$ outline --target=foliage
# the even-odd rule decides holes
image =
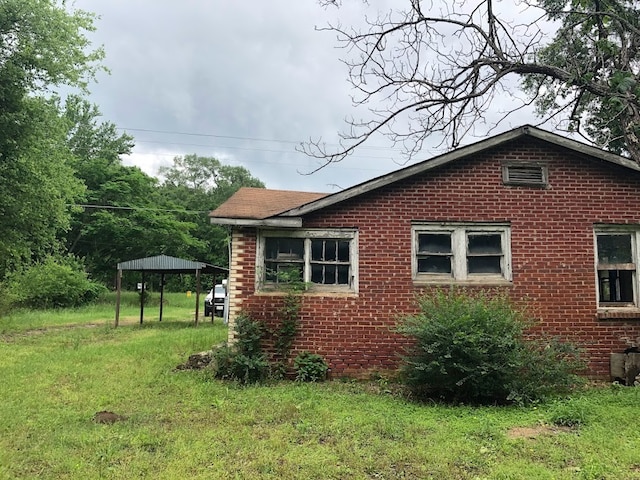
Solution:
[[[105,291],[105,287],[90,280],[79,262],[70,257],[62,258],[49,257],[42,261],[13,274],[8,281],[8,293],[16,305],[37,309],[68,307],[74,307],[86,304],[96,299]]]
[[[278,308],[277,315],[280,322],[278,326],[271,332],[274,342],[276,360],[272,366],[272,375],[276,378],[281,378],[285,376],[292,347],[299,330],[299,317],[302,304],[302,293],[306,288],[306,284],[300,279],[299,272],[295,270],[288,271],[284,270],[277,273],[279,287],[285,290],[285,294],[282,300],[282,305]]]
[[[22,112],[32,128],[20,138],[20,145],[9,156],[0,150],[0,214],[3,220],[0,224],[0,278],[12,271],[35,260],[43,260],[47,254],[61,250],[60,236],[70,227],[70,209],[68,205],[80,197],[83,190],[81,182],[76,179],[68,160],[71,155],[66,145],[65,126],[58,115],[56,102],[34,97],[22,101]],[[0,128],[0,137],[4,134]]]
[[[325,28],[336,34],[347,56],[343,60],[349,69],[348,81],[354,88],[353,106],[370,105],[371,116],[352,116],[338,150],[327,150],[323,139],[305,144],[303,151],[328,163],[340,161],[372,137],[382,133],[402,147],[409,158],[424,151],[422,144],[437,141],[455,148],[465,136],[486,133],[475,130],[480,126],[491,129],[534,103],[542,123],[549,121],[560,129],[575,131],[616,152],[625,152],[640,162],[640,85],[637,66],[640,59],[640,7],[632,0],[543,0],[498,7],[494,0],[447,2],[410,1],[364,18],[364,27],[336,25]],[[518,96],[516,82],[521,82],[525,94]],[[318,0],[322,3],[340,5],[339,0]],[[514,102],[505,104],[505,92]]]
[[[329,367],[321,355],[308,352],[301,352],[294,360],[294,368],[296,372],[296,380],[302,382],[314,382],[326,380],[326,375]]]
[[[159,176],[164,177],[159,189],[162,197],[184,211],[177,214],[178,218],[194,224],[193,235],[201,241],[197,244],[188,245],[187,256],[216,265],[226,266],[228,261],[228,232],[224,227],[211,225],[207,214],[225,201],[241,187],[249,187],[264,188],[264,183],[253,177],[245,167],[225,165],[215,158],[192,154],[173,158],[173,165],[159,168]]]
[[[261,346],[263,331],[262,325],[245,314],[240,314],[235,321],[235,328],[234,343],[230,345],[224,345],[214,349],[212,357],[211,367],[215,378],[238,381],[245,384],[258,382],[266,377],[268,370],[269,364]]]
[[[193,329],[185,294],[168,297],[184,303],[182,320],[111,328],[107,325],[90,328],[72,324],[113,320],[113,303],[96,314],[93,306],[70,310],[24,311],[14,321],[17,330],[6,329],[6,318],[0,318],[0,376],[2,383],[0,410],[0,478],[7,479],[37,478],[41,480],[84,478],[187,478],[197,480],[216,478],[277,479],[343,478],[532,479],[637,479],[639,434],[636,419],[640,395],[640,388],[590,388],[571,395],[590,414],[577,431],[547,428],[556,403],[541,403],[534,407],[486,407],[452,406],[435,403],[419,405],[372,388],[368,382],[282,383],[239,388],[227,382],[206,379],[206,372],[173,370],[185,360],[186,353],[202,351],[226,338],[226,327],[206,322]],[[66,328],[44,329],[34,324],[34,332],[21,329],[35,313],[59,326],[66,317]],[[97,411],[110,410],[127,418],[110,426],[91,421]],[[512,430],[523,427],[543,431],[536,439],[512,437]]]
[[[580,364],[577,351],[569,346],[542,338],[526,339],[526,330],[531,324],[523,310],[515,307],[504,293],[492,292],[470,293],[464,290],[434,290],[417,297],[419,314],[400,318],[396,331],[414,340],[413,346],[407,348],[402,371],[406,383],[418,396],[465,402],[483,403],[512,401],[523,403],[539,400],[552,393],[566,392],[579,381],[574,371]]]
[[[536,62],[547,66],[558,73],[551,74],[547,72],[529,75],[524,78],[524,88],[535,100],[539,115],[550,116],[563,112],[568,119],[568,128],[591,138],[597,143],[617,153],[627,153],[640,163],[640,88],[637,65],[640,55],[637,47],[640,40],[640,9],[636,2],[625,0],[561,0],[543,0],[538,3],[545,11],[548,19],[560,23],[552,41],[538,50]]]

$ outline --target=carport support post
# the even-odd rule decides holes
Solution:
[[[140,323],[142,326],[143,322],[144,302],[145,282],[145,274],[143,269],[142,274],[142,282],[140,292]]]
[[[163,308],[163,295],[164,291],[165,275],[163,272],[161,275],[161,286],[160,299],[160,303],[159,322],[163,321],[162,320]]]
[[[119,323],[119,319],[121,299],[121,290],[122,270],[118,268],[116,279],[116,304],[115,323],[115,327],[118,327]]]
[[[196,296],[195,317],[195,326],[199,325],[198,324],[199,310],[199,297],[201,285],[200,278],[200,269],[196,269]]]

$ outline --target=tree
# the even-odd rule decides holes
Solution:
[[[328,163],[340,161],[377,133],[385,134],[402,147],[409,159],[419,151],[427,139],[439,138],[453,148],[480,123],[492,126],[533,103],[542,122],[553,121],[559,129],[575,132],[615,152],[627,154],[640,163],[640,85],[638,81],[640,54],[640,7],[631,0],[540,0],[535,3],[522,2],[518,15],[534,18],[526,23],[497,14],[493,0],[443,2],[439,3],[410,0],[406,9],[388,12],[368,21],[363,31],[335,26],[326,28],[337,33],[340,43],[352,56],[344,60],[349,69],[348,79],[356,90],[355,105],[369,105],[373,119],[351,120],[338,151],[329,151],[321,141],[304,144],[301,150]],[[499,96],[509,95],[516,87],[518,81],[525,94],[516,106],[500,114],[502,118],[496,122],[486,119]],[[559,26],[552,41],[545,45],[548,30],[552,25]],[[339,4],[331,0],[320,3]]]
[[[100,67],[100,62],[104,55],[101,49],[90,51],[85,32],[93,31],[93,15],[79,10],[72,11],[62,2],[55,0],[3,0],[0,4],[0,161],[10,161],[19,147],[21,138],[26,135],[31,127],[24,105],[27,94],[35,94],[52,91],[53,87],[62,85],[85,88]]]
[[[50,254],[61,250],[62,246],[60,240],[70,225],[71,205],[79,199],[83,191],[83,185],[75,176],[69,160],[72,155],[67,146],[65,124],[59,117],[56,102],[37,98],[28,98],[23,101],[23,114],[30,119],[30,132],[21,139],[19,150],[10,161],[0,161],[0,242],[0,278],[4,277],[6,273],[32,261],[42,260]]]
[[[228,260],[227,247],[227,233],[225,229],[219,226],[214,226],[209,223],[208,213],[224,202],[241,187],[249,187],[264,188],[264,184],[259,180],[253,177],[246,168],[238,166],[223,165],[217,158],[192,155],[174,157],[173,165],[159,168],[159,174],[164,176],[162,191],[166,198],[180,206],[186,211],[184,219],[196,223],[197,227],[193,235],[205,243],[196,250],[191,251],[191,256],[216,265],[225,266]]]
[[[99,49],[91,51],[85,33],[93,29],[93,16],[85,12],[69,10],[65,3],[55,0],[3,0],[0,4],[0,217],[0,279],[23,264],[39,260],[61,249],[61,237],[69,227],[70,207],[82,192],[82,184],[75,178],[71,164],[72,154],[66,143],[66,124],[59,114],[59,106],[54,94],[56,87],[63,86],[84,89],[100,67],[99,63],[104,53]]]

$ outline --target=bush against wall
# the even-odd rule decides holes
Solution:
[[[514,306],[505,294],[494,292],[471,293],[463,289],[440,289],[423,294],[417,298],[419,314],[399,318],[396,331],[412,339],[412,344],[403,355],[402,378],[418,397],[435,398],[457,402],[492,403],[518,402],[523,403],[539,400],[550,394],[564,392],[576,385],[580,378],[574,373],[583,366],[578,350],[570,344],[543,337],[527,338],[527,329],[533,324],[523,310]]]
[[[316,382],[325,380],[327,375],[328,365],[321,355],[308,352],[301,352],[294,360],[294,367],[296,374],[296,380],[303,382]]]
[[[233,380],[243,383],[254,383],[263,379],[268,375],[269,365],[266,355],[263,353],[261,343],[263,335],[263,329],[262,325],[245,314],[240,314],[235,321],[235,342],[231,345],[227,345],[214,349],[210,365],[215,378]]]
[[[44,261],[32,265],[11,275],[6,281],[6,291],[12,305],[38,309],[80,306],[89,303],[106,291],[106,287],[90,280],[81,263],[72,257],[48,257]]]

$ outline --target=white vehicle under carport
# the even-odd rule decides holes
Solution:
[[[226,294],[226,289],[224,284],[216,284],[205,297],[204,306],[204,315],[208,317],[212,315],[223,317],[224,313]]]

